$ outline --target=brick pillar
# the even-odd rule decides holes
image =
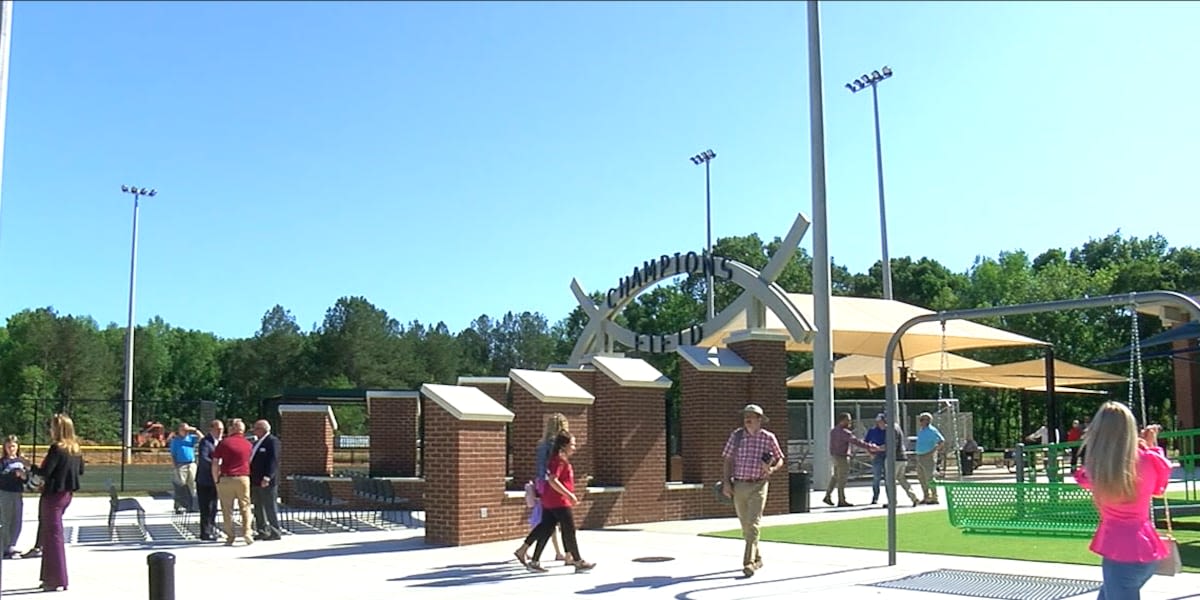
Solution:
[[[281,442],[282,448],[280,459],[280,476],[283,483],[281,493],[285,499],[290,498],[290,482],[288,478],[293,475],[330,476],[333,470],[334,433],[337,427],[336,421],[329,405],[288,405],[279,405]]]
[[[426,470],[424,492],[424,502],[426,510],[425,537],[427,543],[457,545],[494,541],[511,537],[504,527],[503,514],[505,425],[512,420],[513,414],[476,388],[470,387],[425,384],[422,388],[422,409],[425,419]]]
[[[416,476],[419,393],[414,391],[366,391],[370,440],[371,442],[369,472],[371,477],[411,477]]]
[[[595,485],[623,486],[621,517],[616,522],[652,522],[664,519],[662,499],[666,477],[666,457],[665,396],[672,383],[642,359],[598,357],[592,360],[598,366],[594,391],[596,397],[590,431],[593,446],[603,450],[594,456]]]
[[[789,435],[786,380],[787,376],[787,359],[786,346],[787,336],[759,331],[737,332],[728,339],[728,346],[753,367],[748,380],[749,403],[759,404],[771,420],[765,427],[776,435],[782,450],[786,454]],[[772,476],[767,505],[764,514],[782,514],[788,512],[788,475],[786,469],[780,469]]]
[[[569,429],[576,439],[576,452],[571,461],[576,478],[577,487],[586,486],[587,477],[593,473],[593,446],[590,442],[590,410],[595,397],[562,373],[531,371],[514,369],[509,373],[513,383],[511,387],[512,411],[515,415],[511,427],[511,442],[513,450],[513,473],[516,482],[521,484],[533,478],[536,465],[536,448],[542,437],[546,417],[555,413],[562,413],[568,420]]]
[[[1174,395],[1176,403],[1176,411],[1179,421],[1177,425],[1177,429],[1192,429],[1198,426],[1200,414],[1200,364],[1191,361],[1196,359],[1197,354],[1179,354],[1172,359],[1174,378]],[[1190,347],[1195,341],[1188,339],[1174,342],[1171,347],[1175,350],[1180,350]]]
[[[740,426],[740,411],[749,401],[748,384],[751,366],[730,350],[721,350],[717,355],[721,359],[714,362],[698,360],[697,356],[707,356],[706,349],[691,347],[680,348],[679,366],[681,389],[681,429],[680,438],[683,467],[683,482],[711,484],[720,480],[723,474],[722,451],[732,431]]]

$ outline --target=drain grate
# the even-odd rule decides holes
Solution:
[[[905,590],[950,594],[1002,600],[1059,600],[1098,590],[1101,586],[1099,581],[1078,580],[945,569],[941,569],[894,580],[875,583],[870,586]]]

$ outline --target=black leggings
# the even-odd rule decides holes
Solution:
[[[582,561],[577,544],[575,528],[572,510],[567,506],[566,508],[544,508],[542,519],[538,526],[531,532],[530,536],[536,539],[536,545],[533,556],[533,561],[540,561],[540,557],[556,526],[561,527],[561,532],[564,552],[570,553],[572,558],[577,561]]]

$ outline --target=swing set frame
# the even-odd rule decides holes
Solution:
[[[893,334],[886,347],[884,371],[885,379],[886,406],[885,413],[894,415],[898,413],[898,398],[894,371],[894,357],[901,338],[910,329],[919,324],[929,322],[942,322],[959,319],[969,320],[991,317],[1122,306],[1127,306],[1136,311],[1137,305],[1150,303],[1172,305],[1187,311],[1192,320],[1200,321],[1200,303],[1186,295],[1170,291],[1149,291],[1097,297],[976,309],[945,311],[915,317],[902,324]],[[886,464],[886,490],[889,501],[887,510],[888,540],[888,563],[891,567],[897,564],[896,513],[896,492],[895,487],[896,463],[894,454],[889,452]],[[895,443],[893,427],[887,429],[887,447],[894,447]]]

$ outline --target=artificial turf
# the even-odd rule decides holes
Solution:
[[[1088,550],[1090,538],[966,533],[950,525],[947,514],[943,511],[923,511],[897,515],[897,539],[899,552],[908,552],[1092,565],[1100,565],[1100,558]],[[762,528],[761,539],[767,541],[876,550],[887,550],[887,525],[885,515],[865,518],[766,527]],[[1185,572],[1200,572],[1200,517],[1174,518],[1175,531]],[[715,537],[741,538],[740,529],[704,534]]]

